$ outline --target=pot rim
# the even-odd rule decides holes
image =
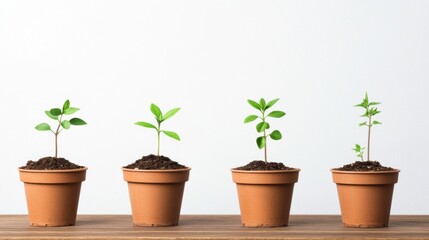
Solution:
[[[385,171],[349,171],[337,170],[333,168],[329,170],[333,173],[348,174],[363,174],[367,175],[376,174],[384,174],[395,173],[399,173],[400,171],[400,169],[398,169],[394,168],[393,170]]]
[[[245,173],[258,174],[262,174],[279,173],[283,173],[298,172],[302,170],[299,168],[294,168],[286,170],[237,170],[233,168],[231,168],[231,172],[236,173]]]
[[[126,172],[140,172],[145,173],[143,172],[158,173],[169,173],[180,172],[189,171],[192,169],[189,167],[178,169],[131,169],[123,167],[121,169]]]
[[[18,168],[19,172],[36,173],[62,173],[77,172],[86,171],[88,168],[84,166],[83,168],[73,169],[54,170],[38,170],[24,169]]]

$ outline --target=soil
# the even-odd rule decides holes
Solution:
[[[245,170],[249,171],[274,170],[289,170],[294,169],[284,165],[283,163],[279,162],[267,162],[259,160],[256,160],[251,162],[246,165],[235,168],[233,169],[236,170]]]
[[[177,169],[182,169],[187,168],[186,166],[182,165],[177,162],[173,161],[169,158],[164,156],[159,156],[151,154],[152,155],[144,156],[141,159],[137,160],[133,163],[126,166],[123,168],[131,169],[152,170],[158,170]]]
[[[389,171],[394,170],[393,168],[389,167],[382,166],[378,161],[357,161],[353,163],[345,165],[344,166],[339,168],[335,168],[334,170],[347,171],[366,171],[364,172],[373,171]]]
[[[25,166],[20,167],[20,169],[35,170],[61,170],[72,169],[76,169],[85,168],[82,166],[80,166],[69,161],[63,158],[48,157],[44,157],[36,161],[29,160]]]

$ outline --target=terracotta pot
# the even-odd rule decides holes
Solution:
[[[358,227],[362,228],[379,227],[387,227],[389,222],[390,211],[394,185],[398,180],[399,170],[376,172],[367,172],[347,171],[331,170],[333,175],[333,180],[337,185],[337,189],[340,203],[343,225],[349,227]]]
[[[249,171],[237,170],[231,169],[233,180],[236,183],[243,227],[273,227],[288,226],[289,217],[294,185],[298,181],[298,177],[300,169],[268,171]]]
[[[154,227],[169,226],[177,226],[179,218],[185,183],[189,178],[190,168],[170,170],[138,170],[123,168],[124,180],[128,182],[128,186],[131,205],[133,222],[135,226],[150,226]]]
[[[82,169],[62,170],[31,170],[19,169],[20,179],[24,183],[29,217],[30,222],[32,226],[64,226],[75,225],[81,186],[81,182],[85,180],[87,168],[80,168]]]

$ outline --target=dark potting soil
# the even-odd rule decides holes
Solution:
[[[48,157],[44,157],[36,161],[29,160],[25,166],[20,167],[20,169],[35,170],[58,170],[75,169],[79,169],[84,167],[80,166],[69,161],[63,158]]]
[[[335,168],[334,170],[348,171],[389,171],[394,170],[393,168],[389,167],[382,166],[378,161],[357,161],[353,163],[345,165],[344,166],[339,168]]]
[[[294,169],[284,165],[283,163],[279,162],[267,162],[259,160],[256,160],[251,162],[246,165],[235,168],[233,169],[236,170],[246,170],[251,171],[270,170],[289,170]]]
[[[141,159],[137,160],[133,163],[126,166],[123,168],[132,169],[153,170],[181,169],[187,168],[186,166],[182,165],[177,162],[173,161],[169,158],[164,156],[159,156],[151,154],[152,155],[144,156]]]

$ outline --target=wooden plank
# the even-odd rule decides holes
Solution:
[[[391,216],[390,227],[386,228],[366,229],[346,228],[342,226],[340,216],[326,215],[293,215],[290,219],[290,226],[279,228],[245,228],[241,226],[240,216],[234,215],[181,215],[180,226],[155,228],[145,227],[136,227],[132,226],[131,216],[127,215],[78,215],[77,226],[48,228],[42,227],[30,227],[26,215],[0,215],[0,239],[120,239],[425,239],[429,239],[429,216]]]

